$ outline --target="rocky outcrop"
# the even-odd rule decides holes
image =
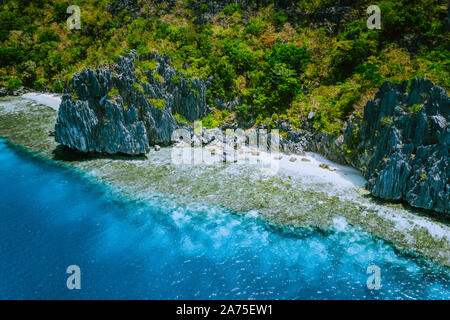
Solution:
[[[166,102],[166,107],[174,114],[178,113],[189,121],[193,121],[206,115],[208,108],[206,102],[206,85],[204,80],[196,78],[190,80],[182,73],[177,71],[171,66],[169,56],[165,55],[161,56],[157,53],[149,53],[151,54],[141,56],[139,60],[155,60],[157,64],[156,70],[148,73],[149,79],[148,83],[142,83],[143,90],[154,99],[164,99]],[[155,72],[159,75],[158,80],[154,76]]]
[[[177,123],[172,114],[178,113],[187,119],[192,121],[205,115],[207,110],[205,98],[206,87],[202,79],[196,79],[188,80],[184,75],[171,67],[169,57],[153,53],[139,57],[133,50],[124,57],[119,57],[118,62],[113,70],[108,68],[100,70],[87,69],[74,75],[71,84],[67,87],[59,109],[57,122],[55,126],[55,141],[74,149],[84,152],[102,152],[110,154],[121,153],[132,155],[142,154],[150,151],[150,145],[168,145],[171,141],[172,132],[176,129]],[[145,67],[154,63],[155,68],[141,69],[136,67],[136,63]]]
[[[31,90],[25,87],[21,87],[17,89],[12,89],[5,87],[0,87],[0,97],[6,96],[9,95],[16,96],[20,96],[30,91],[32,91]]]
[[[409,92],[407,92],[408,80],[396,85],[387,81],[381,86],[374,99],[369,101],[366,106],[360,134],[361,142],[358,148],[363,148],[366,155],[363,162],[365,176],[368,180],[367,187],[374,196],[390,200],[403,200],[416,207],[449,214],[450,185],[449,178],[449,157],[450,135],[449,121],[450,111],[450,100],[443,88],[433,85],[428,79],[412,79]]]
[[[137,0],[114,0],[116,1],[112,1],[110,6],[108,7],[108,11],[112,14],[117,14],[124,10],[127,10],[131,15],[132,19],[136,18],[141,9],[141,8]]]
[[[335,6],[329,7],[322,8],[313,13],[307,12],[301,12],[297,13],[297,20],[302,23],[308,23],[311,27],[320,28],[326,28],[326,30],[334,32],[341,28],[343,21],[345,21],[353,9],[351,6]],[[295,6],[292,7],[295,8]]]
[[[208,1],[204,0],[199,1],[190,1],[188,4],[188,8],[194,12],[195,16],[194,23],[197,24],[202,24],[213,21],[215,16],[219,13],[222,12],[225,7],[231,4],[235,4],[238,5],[243,15],[243,20],[246,21],[250,13],[255,12],[260,8],[263,4],[257,1],[243,0],[210,0]]]
[[[343,0],[341,1],[334,1],[332,7],[323,6],[314,12],[304,12],[295,0],[275,0],[273,3],[273,8],[275,12],[282,11],[291,25],[295,26],[299,24],[305,24],[315,28],[324,27],[331,31],[336,31],[352,10],[355,5],[350,1]],[[194,23],[199,24],[203,24],[207,22],[215,21],[215,23],[221,23],[215,19],[220,12],[223,12],[224,8],[232,4],[237,5],[242,14],[242,18],[245,22],[261,8],[267,6],[268,2],[261,1],[239,0],[209,0],[211,1],[202,0],[200,1],[192,1],[188,3],[188,8],[194,12],[195,16]]]

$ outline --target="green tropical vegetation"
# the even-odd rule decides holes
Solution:
[[[169,54],[176,68],[188,77],[215,77],[207,93],[208,104],[214,108],[216,99],[229,100],[239,97],[243,103],[235,109],[224,112],[217,110],[203,119],[208,127],[218,125],[233,117],[243,121],[268,124],[279,118],[290,119],[293,125],[300,127],[300,120],[314,110],[313,122],[317,129],[334,132],[340,129],[344,120],[352,113],[360,113],[367,100],[371,98],[379,85],[385,80],[396,81],[418,77],[426,77],[448,90],[450,86],[450,34],[444,32],[443,25],[447,16],[448,0],[396,1],[380,1],[376,3],[381,9],[381,30],[369,30],[366,25],[367,16],[366,9],[373,1],[356,1],[337,27],[331,28],[313,18],[299,19],[290,16],[272,0],[261,1],[257,10],[248,10],[233,2],[207,19],[210,3],[202,0],[173,1],[173,7],[166,1],[136,0],[139,12],[109,9],[117,0],[12,0],[2,2],[0,16],[0,85],[12,89],[24,86],[34,89],[61,92],[73,74],[87,67],[93,68],[114,62],[125,50],[134,49],[139,53],[154,51]],[[334,1],[325,0],[305,1],[297,1],[295,10],[312,15],[324,8],[336,5]],[[68,16],[66,10],[69,5],[78,5],[81,9],[81,29],[68,29],[66,22]],[[142,62],[146,68],[154,68],[151,62]],[[156,107],[165,107],[163,102],[155,101]]]

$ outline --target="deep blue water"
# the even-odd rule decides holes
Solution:
[[[113,199],[110,192],[77,173],[33,157],[6,144],[4,140],[0,140],[0,299],[7,299],[210,299],[333,299],[340,298],[363,299],[402,299],[417,298],[450,299],[449,271],[428,266],[421,261],[398,254],[388,244],[347,226],[343,220],[336,219],[336,232],[326,232],[301,230],[287,232],[266,225],[251,212],[240,217],[220,208],[196,207],[177,207],[166,197],[156,195],[144,204],[130,201]],[[66,267],[77,264],[81,269],[81,290],[68,290],[66,286]],[[366,285],[367,277],[366,270],[372,263],[381,268],[381,289],[369,290]]]

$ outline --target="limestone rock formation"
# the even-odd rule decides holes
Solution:
[[[192,121],[205,115],[207,111],[205,96],[206,88],[204,81],[200,79],[187,80],[185,76],[171,67],[169,57],[155,53],[139,56],[132,50],[126,57],[119,57],[118,62],[114,69],[107,68],[98,70],[86,69],[74,75],[71,84],[66,90],[59,109],[57,122],[55,126],[55,137],[56,141],[71,148],[84,152],[104,152],[109,154],[122,153],[130,155],[144,154],[150,151],[150,145],[168,145],[171,141],[172,132],[176,129],[177,123],[172,114],[177,113]],[[155,70],[136,68],[136,63],[150,61],[155,64]]]
[[[445,213],[449,213],[450,209],[449,201],[450,197],[449,164],[450,130],[449,124],[450,110],[450,99],[443,88],[433,85],[428,79],[412,79],[410,91],[407,93],[408,81],[397,84],[386,82],[381,86],[374,99],[369,101],[365,107],[363,121],[361,129],[361,145],[367,154],[364,165],[368,168],[363,172],[368,180],[367,187],[374,196],[390,200],[404,200],[413,206]]]

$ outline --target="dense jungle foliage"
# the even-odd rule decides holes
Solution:
[[[288,118],[296,126],[300,126],[300,120],[314,110],[313,122],[318,130],[337,131],[348,116],[354,112],[359,113],[383,80],[398,81],[415,77],[426,77],[448,90],[450,86],[450,48],[449,34],[444,27],[448,12],[448,0],[396,1],[332,1],[328,0],[296,1],[260,1],[256,4],[246,1],[224,1],[224,5],[217,10],[217,3],[202,0],[168,1],[132,0],[69,0],[13,0],[2,2],[0,16],[0,85],[12,89],[24,86],[38,90],[63,91],[64,85],[75,72],[115,62],[118,56],[128,49],[135,49],[139,54],[154,51],[169,54],[175,67],[190,77],[200,77],[214,79],[207,93],[208,104],[215,108],[218,101],[232,101],[238,97],[242,103],[232,110],[216,110],[203,120],[209,126],[214,126],[234,117],[250,123],[271,125],[279,117]],[[377,4],[381,10],[381,29],[369,30],[366,25],[368,5]],[[70,30],[65,21],[71,15],[66,12],[68,5],[78,5],[81,9],[81,28]]]

